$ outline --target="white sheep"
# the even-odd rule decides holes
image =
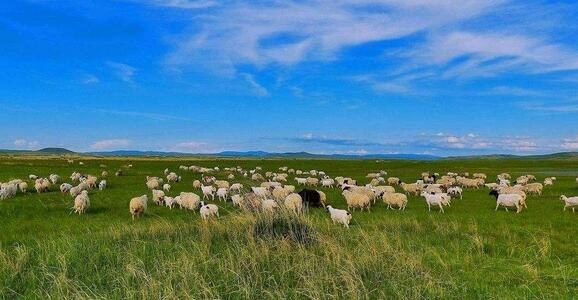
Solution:
[[[241,192],[241,190],[245,187],[241,184],[239,183],[235,183],[231,185],[230,188],[231,191]]]
[[[171,185],[167,183],[168,184],[164,184],[163,187],[163,191],[168,192],[170,192],[171,188]]]
[[[105,189],[106,189],[107,185],[107,181],[105,180],[101,180],[99,184],[99,190],[101,190],[101,191]]]
[[[38,178],[38,176],[33,174],[30,174],[29,177],[30,180],[37,180]]]
[[[134,221],[135,216],[139,217],[144,214],[147,208],[147,205],[148,199],[147,195],[141,195],[143,196],[133,198],[130,200],[129,207],[129,211],[131,214]]]
[[[497,211],[500,205],[504,207],[506,211],[508,211],[508,207],[516,207],[518,213],[522,212],[522,198],[523,197],[518,194],[499,194],[497,198],[497,202],[495,210]]]
[[[463,199],[462,192],[463,194],[463,191],[461,187],[459,187],[455,186],[457,187],[452,187],[448,188],[447,193],[452,196],[458,196],[459,194],[460,199]]]
[[[181,201],[176,203],[180,204],[179,205],[181,209],[184,208],[189,210],[196,211],[201,201],[200,197],[197,194],[188,192],[181,192],[179,197],[178,195],[177,199]]]
[[[233,204],[234,205],[240,207],[242,204],[244,199],[242,195],[237,195],[239,194],[231,196],[231,197]]]
[[[273,212],[279,207],[277,202],[275,200],[271,199],[267,199],[262,202],[262,211],[267,213],[268,212]]]
[[[326,178],[328,179],[322,179],[321,181],[321,185],[324,187],[334,187],[335,183],[335,180],[330,178]]]
[[[222,188],[218,188],[217,193],[216,191],[217,196],[220,201],[224,201],[226,202],[228,195],[228,189],[224,187],[220,187]]]
[[[28,183],[23,181],[24,182],[20,182],[18,185],[19,190],[23,193],[26,193],[28,188]]]
[[[422,192],[421,194],[425,199],[428,206],[428,210],[431,211],[431,206],[438,206],[440,209],[440,213],[445,213],[443,207],[444,200],[442,196],[442,194],[430,194],[426,192]]]
[[[214,202],[215,197],[214,193],[216,189],[212,186],[206,186],[202,185],[201,188],[203,195],[203,199],[207,198],[210,196]]]
[[[296,177],[294,178],[298,185],[305,185],[307,184],[307,180],[306,178],[302,178]]]
[[[172,209],[177,202],[175,198],[166,196],[164,199],[165,205],[172,210]]]
[[[212,216],[217,216],[215,217],[219,218],[218,206],[217,206],[213,204],[205,204],[205,203],[201,201],[200,214],[203,220],[208,220],[208,218]]]
[[[296,193],[293,193],[288,195],[285,199],[284,203],[285,207],[297,213],[301,212],[302,208],[302,203],[303,201],[300,195]]]
[[[349,224],[352,218],[352,214],[350,213],[346,210],[336,209],[329,205],[326,208],[329,213],[334,224],[337,223],[344,225],[347,228],[349,228]]]
[[[51,174],[50,173],[49,178],[52,184],[57,184],[60,180],[60,176],[56,174]]]
[[[360,193],[353,192],[348,190],[344,190],[342,194],[346,200],[348,207],[348,209],[352,209],[355,210],[355,208],[360,208],[362,212],[365,208],[366,209],[370,212],[370,198],[368,195]]]
[[[578,196],[571,197],[567,197],[564,195],[563,194],[560,198],[561,200],[565,202],[564,211],[566,211],[566,208],[571,207],[573,212],[575,212],[575,208],[578,207]]]
[[[382,197],[383,201],[387,206],[387,209],[394,209],[393,206],[397,206],[400,210],[405,210],[406,207],[408,202],[407,195],[406,195],[402,193],[384,193]]]
[[[267,188],[261,187],[251,187],[252,192],[257,196],[264,199],[269,196],[269,192]]]
[[[68,193],[73,186],[71,184],[67,183],[64,183],[60,185],[60,191],[63,193]]]
[[[74,213],[82,214],[86,212],[90,206],[90,200],[87,191],[82,191],[80,194],[75,197],[73,211],[74,209]]]
[[[164,199],[165,195],[164,191],[160,190],[153,189],[152,192],[152,199],[155,204],[159,205],[163,204]]]

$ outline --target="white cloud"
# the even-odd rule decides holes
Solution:
[[[127,139],[107,139],[109,140],[105,140],[97,141],[90,145],[91,148],[99,150],[103,149],[122,148],[127,147],[131,145],[132,141]]]
[[[88,74],[90,75],[86,75],[82,82],[85,84],[89,85],[92,84],[96,84],[100,82],[100,79],[94,75]]]
[[[195,34],[179,41],[174,52],[169,57],[167,61],[172,64],[182,65],[201,62],[226,68],[240,64],[250,64],[261,66],[270,64],[291,65],[308,59],[321,60],[330,60],[336,58],[341,49],[371,42],[397,39],[423,31],[433,30],[483,14],[495,7],[503,1],[471,0],[460,1],[460,6],[449,0],[426,1],[421,0],[319,0],[317,1],[272,1],[265,3],[259,1],[239,2],[224,6],[207,15],[192,17],[195,23],[200,25],[201,29]]]
[[[155,5],[175,8],[190,9],[199,9],[208,8],[219,5],[218,1],[204,0],[149,0],[150,3]]]
[[[137,69],[129,65],[123,63],[113,62],[107,62],[107,64],[113,71],[116,77],[117,77],[121,80],[128,83],[134,83],[133,79],[135,75]]]
[[[564,139],[562,145],[561,143],[561,147],[562,149],[571,150],[578,150],[578,136],[574,137],[576,138]]]
[[[243,76],[244,80],[251,86],[257,95],[265,97],[270,95],[269,91],[254,79],[253,75],[246,73],[242,73],[241,76]]]
[[[14,142],[14,144],[17,148],[22,149],[30,149],[38,147],[39,143],[39,142],[35,140],[31,141],[24,139],[17,139]]]

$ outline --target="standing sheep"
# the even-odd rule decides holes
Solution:
[[[90,206],[90,200],[87,191],[82,191],[79,195],[75,197],[73,211],[74,209],[74,213],[82,214],[86,212]]]
[[[575,212],[575,208],[578,207],[578,196],[572,197],[569,198],[564,195],[563,194],[560,198],[560,200],[564,201],[565,203],[564,209],[562,210],[566,211],[566,208],[571,207],[573,212]]]
[[[208,220],[208,218],[212,216],[217,216],[215,217],[219,218],[218,206],[217,206],[213,204],[206,204],[202,201],[201,200],[200,214],[203,220]]]
[[[402,193],[384,193],[382,197],[383,198],[383,202],[387,205],[387,209],[394,209],[393,206],[397,206],[400,210],[405,210],[406,206],[407,206],[408,200],[406,195]]]
[[[349,228],[349,224],[352,218],[352,214],[345,210],[337,209],[336,209],[329,205],[326,208],[329,213],[334,224],[337,223],[344,225],[347,228]]]
[[[101,190],[101,191],[105,189],[106,189],[107,185],[107,181],[105,180],[101,180],[99,184],[99,190]]]
[[[26,193],[28,188],[28,183],[23,181],[24,182],[20,182],[18,185],[19,190],[23,193]]]
[[[368,195],[360,193],[352,192],[348,190],[343,190],[342,194],[346,200],[348,207],[348,209],[353,209],[354,212],[355,208],[360,208],[362,212],[365,208],[369,213],[370,211],[370,198]]]
[[[443,200],[442,194],[433,194],[433,195],[426,192],[422,192],[421,194],[425,199],[428,206],[428,210],[431,211],[431,206],[438,206],[440,209],[440,213],[445,213],[444,209],[443,208],[444,198]]]
[[[171,188],[171,185],[167,183],[168,184],[164,184],[163,187],[163,191],[168,192],[170,192]]]
[[[286,197],[284,203],[285,207],[294,212],[297,213],[301,212],[302,208],[302,205],[303,201],[300,195],[295,193],[292,193]]]
[[[160,190],[157,190],[153,189],[152,192],[152,199],[155,204],[159,205],[163,204],[164,199],[165,195],[164,191]]]
[[[198,208],[201,201],[200,197],[197,194],[188,192],[181,192],[179,197],[176,197],[180,199],[180,202],[181,203],[177,202],[182,210],[182,208],[183,208],[194,211]]]
[[[135,216],[139,217],[144,214],[147,208],[147,203],[148,199],[147,195],[142,195],[142,196],[131,199],[129,205],[129,211],[131,214],[134,221]]]

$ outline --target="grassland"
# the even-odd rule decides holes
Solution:
[[[245,298],[255,299],[304,298],[550,298],[573,299],[578,298],[578,214],[562,211],[561,194],[578,195],[578,160],[528,160],[524,159],[413,161],[283,160],[262,160],[96,159],[84,159],[85,166],[71,165],[59,157],[17,158],[2,157],[0,161],[0,181],[27,177],[31,173],[46,176],[55,172],[65,179],[74,171],[99,175],[103,163],[111,173],[130,162],[134,165],[123,177],[108,177],[109,190],[90,192],[92,208],[83,216],[69,215],[72,199],[56,191],[44,194],[30,193],[0,202],[0,298]],[[161,176],[164,169],[178,170],[178,165],[194,165],[205,166],[238,166],[252,168],[259,165],[265,170],[275,170],[281,166],[307,170],[312,169],[323,170],[332,176],[345,175],[367,183],[364,175],[372,171],[384,170],[407,181],[414,181],[422,171],[485,172],[492,178],[505,170],[515,176],[530,173],[542,180],[547,176],[556,176],[559,180],[540,197],[529,197],[529,209],[520,214],[494,210],[495,202],[484,189],[465,191],[464,200],[455,200],[445,214],[428,211],[423,199],[411,197],[406,212],[387,211],[381,202],[368,213],[354,213],[352,226],[349,230],[333,225],[324,210],[312,209],[300,220],[308,229],[313,242],[302,244],[287,238],[262,238],[254,232],[257,217],[239,212],[229,203],[217,203],[221,208],[221,219],[207,223],[200,221],[199,214],[150,205],[146,217],[133,221],[128,212],[128,199],[148,192],[143,179],[148,175]],[[174,185],[171,194],[192,190],[191,181],[201,175],[180,171],[184,181]],[[334,206],[344,207],[345,203],[338,190],[323,189]]]

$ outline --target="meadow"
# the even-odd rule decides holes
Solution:
[[[578,297],[578,213],[564,212],[560,195],[578,196],[578,160],[501,159],[443,160],[433,161],[377,160],[245,159],[81,158],[85,165],[71,164],[61,157],[18,157],[2,156],[0,160],[0,183],[16,178],[27,179],[29,174],[45,176],[56,172],[66,181],[73,171],[98,175],[105,169],[112,175],[119,167],[125,171],[122,177],[109,176],[107,190],[90,192],[91,208],[85,215],[69,214],[73,203],[71,196],[61,194],[55,186],[50,193],[37,194],[32,191],[0,202],[0,298],[87,298],[96,299],[153,298],[157,299],[206,298],[237,298],[260,299],[299,298],[327,299],[426,298],[543,298],[574,299]],[[485,188],[465,190],[463,200],[455,199],[445,213],[429,212],[423,198],[411,196],[406,211],[387,210],[379,200],[370,212],[354,212],[350,230],[333,224],[324,209],[310,209],[297,220],[309,239],[305,242],[286,236],[261,235],[255,229],[261,217],[242,212],[229,202],[212,202],[220,207],[221,218],[204,222],[200,220],[199,213],[150,205],[144,217],[133,221],[127,207],[131,198],[150,193],[145,186],[145,176],[163,176],[163,169],[168,168],[182,176],[184,181],[172,185],[171,195],[193,190],[192,181],[201,175],[179,170],[178,165],[187,165],[253,168],[260,165],[266,171],[274,171],[283,166],[304,170],[323,170],[330,176],[349,176],[365,184],[367,173],[382,170],[407,182],[415,182],[421,172],[484,172],[492,181],[499,173],[508,172],[514,176],[533,173],[541,182],[547,176],[556,176],[558,180],[540,196],[529,196],[528,209],[519,214],[494,209],[496,203]],[[338,208],[347,207],[339,189],[319,188],[326,192],[330,204]],[[236,181],[248,186],[257,184],[237,175]],[[224,178],[222,171],[216,177]]]

